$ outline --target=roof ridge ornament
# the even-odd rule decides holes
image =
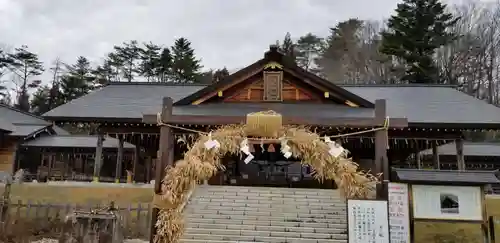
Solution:
[[[279,64],[278,62],[272,61],[264,65],[264,70],[271,69],[277,69],[281,70],[283,69],[283,65]]]

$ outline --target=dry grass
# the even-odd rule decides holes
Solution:
[[[51,203],[55,204],[59,203],[86,204],[106,204],[113,201],[120,206],[127,206],[133,203],[150,203],[153,198],[153,192],[152,188],[113,187],[97,187],[75,186],[58,186],[39,184],[35,185],[26,183],[27,184],[16,184],[12,185],[11,194],[11,200],[14,201],[20,200],[24,202],[30,201],[44,203]]]

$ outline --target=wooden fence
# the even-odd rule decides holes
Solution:
[[[2,233],[21,234],[36,234],[37,237],[42,233],[46,233],[46,237],[56,237],[62,230],[66,217],[75,210],[82,211],[98,210],[106,207],[108,205],[90,204],[83,205],[81,204],[50,204],[38,202],[26,201],[27,202],[19,201],[6,204],[0,204],[0,236]],[[150,218],[152,209],[149,204],[131,204],[126,207],[115,205],[118,210],[121,217],[121,222],[124,228],[125,238],[135,238],[148,239],[150,231]]]

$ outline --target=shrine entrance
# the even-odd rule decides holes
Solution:
[[[251,151],[254,156],[252,161],[245,163],[244,159],[237,156],[228,156],[223,159],[223,163],[226,168],[224,171],[220,171],[208,181],[208,184],[213,185],[248,186],[269,187],[306,188],[336,189],[335,181],[327,180],[320,182],[313,177],[313,172],[310,166],[302,164],[298,158],[287,158],[280,152],[281,148],[281,144],[260,144],[258,145],[251,145]]]

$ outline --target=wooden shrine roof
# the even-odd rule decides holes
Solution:
[[[52,133],[60,134],[62,135],[69,134],[68,132],[56,126],[40,117],[30,113],[19,110],[4,104],[0,104],[0,130],[4,130],[8,132],[8,136],[13,136],[24,137],[32,135],[45,130],[50,129]]]
[[[464,156],[472,156],[493,157],[500,157],[500,143],[496,142],[469,142],[465,141],[463,145],[463,152]],[[456,156],[456,147],[455,143],[449,143],[438,147],[439,155]],[[432,149],[428,149],[430,150],[425,150],[420,153],[423,155],[432,155]]]
[[[387,99],[387,114],[393,118],[408,118],[409,126],[445,125],[451,128],[500,128],[500,109],[481,100],[477,99],[448,86],[399,85],[395,86],[372,85],[368,86],[340,86],[372,102],[378,99]],[[66,121],[89,122],[95,121],[108,122],[141,122],[144,114],[155,114],[161,110],[162,98],[166,96],[172,97],[174,102],[189,94],[197,91],[204,87],[199,85],[173,85],[154,83],[113,83],[88,95],[58,107],[44,114],[45,118],[59,122]],[[338,115],[342,110],[352,114],[352,109],[343,109],[334,104],[328,105],[332,108],[326,108],[324,104],[306,104],[312,108]],[[174,112],[198,112],[211,107],[207,106],[201,109],[185,106],[174,106]],[[236,106],[250,111],[256,104],[243,103]],[[213,106],[214,109],[229,109],[223,103],[221,107]],[[367,111],[359,111],[359,115]]]
[[[498,175],[498,171],[483,171],[471,170],[467,171],[449,170],[425,170],[392,168],[393,174],[397,182],[402,182],[416,184],[451,185],[449,184],[472,185],[499,184],[500,182]]]

